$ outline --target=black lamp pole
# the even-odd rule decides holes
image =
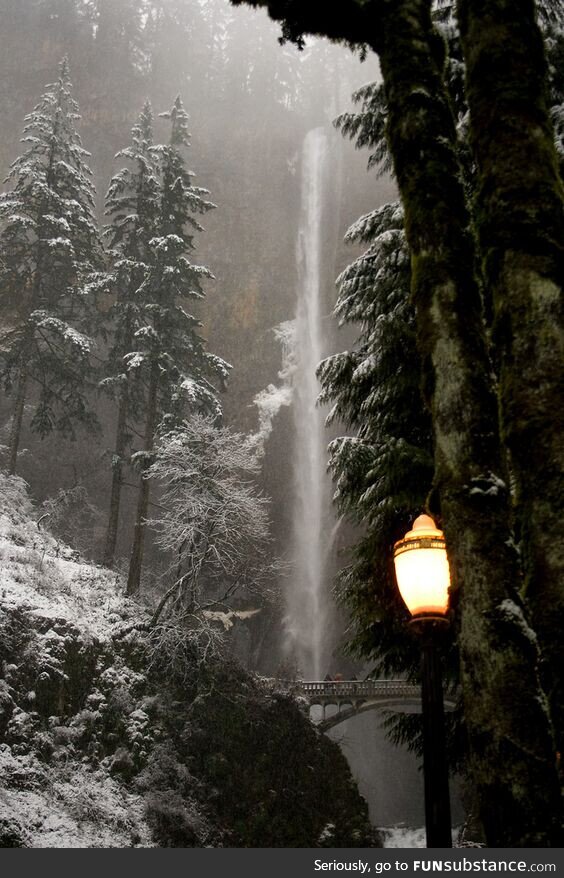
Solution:
[[[437,629],[444,624],[443,620],[420,619],[414,620],[421,633],[422,643],[421,666],[424,762],[424,781],[427,848],[452,848],[450,800],[445,731],[442,677],[440,659],[436,641]]]

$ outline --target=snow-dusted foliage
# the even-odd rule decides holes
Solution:
[[[94,504],[85,486],[80,484],[67,488],[62,488],[42,503],[40,509],[40,519],[54,536],[75,549],[86,557],[91,558],[96,556],[95,535],[102,522],[102,513]]]
[[[352,610],[350,648],[357,653],[373,656],[379,669],[397,672],[411,669],[414,656],[410,638],[405,638],[404,609],[399,602],[390,561],[393,542],[422,506],[432,480],[430,425],[421,397],[413,309],[409,301],[410,263],[403,228],[403,214],[399,204],[387,204],[356,221],[347,234],[347,240],[369,243],[369,249],[346,268],[338,279],[339,293],[335,314],[341,323],[358,326],[358,339],[353,349],[329,357],[320,364],[318,372],[322,387],[321,401],[331,405],[328,422],[346,425],[354,434],[334,438],[329,447],[330,465],[335,481],[335,500],[340,511],[367,530],[354,551],[354,560],[340,575],[340,596]]]
[[[155,146],[152,151],[159,173],[159,212],[154,235],[148,243],[148,268],[141,291],[145,324],[135,333],[137,373],[148,376],[152,367],[158,366],[160,416],[166,416],[168,423],[195,411],[201,411],[219,418],[221,411],[216,389],[224,387],[230,368],[221,358],[208,352],[200,333],[201,321],[189,308],[193,302],[204,298],[203,281],[214,278],[209,269],[192,261],[194,233],[204,231],[198,218],[216,206],[208,199],[209,191],[193,185],[193,173],[187,169],[184,152],[190,144],[187,114],[178,96],[170,112],[161,115],[170,121],[171,131],[169,144]]]
[[[231,627],[227,623],[233,609],[249,611],[268,602],[278,567],[272,556],[266,499],[259,494],[254,478],[261,469],[253,439],[215,425],[211,418],[195,415],[178,429],[165,435],[159,444],[154,462],[148,471],[148,476],[159,480],[162,490],[158,516],[151,521],[157,532],[157,543],[175,559],[169,572],[172,582],[159,604],[154,621],[169,618],[192,629],[220,622],[216,629]]]
[[[21,479],[0,473],[0,552],[1,562],[0,587],[3,611],[19,607],[47,618],[59,618],[79,627],[89,638],[105,638],[114,624],[121,624],[138,616],[139,608],[123,599],[115,574],[88,564],[81,560],[76,551],[51,534],[44,507],[36,513],[28,494],[26,483]]]
[[[151,107],[147,101],[133,129],[131,145],[119,152],[115,158],[126,160],[128,164],[117,172],[111,180],[105,201],[105,213],[110,221],[103,231],[112,265],[106,279],[113,303],[106,317],[111,341],[107,374],[101,383],[105,390],[114,390],[121,387],[128,377],[127,373],[141,364],[132,363],[135,333],[144,326],[142,289],[148,268],[149,254],[149,242],[156,234],[159,209],[160,183],[153,148],[153,117]]]
[[[355,141],[357,149],[367,148],[371,151],[369,156],[368,167],[377,169],[380,176],[391,170],[391,162],[386,139],[386,103],[383,85],[372,81],[355,92],[352,97],[354,103],[361,106],[357,111],[341,114],[335,121],[335,126],[342,131],[343,135]]]
[[[27,117],[22,140],[26,149],[13,163],[6,181],[9,189],[0,195],[0,278],[3,324],[0,363],[0,374],[7,392],[15,391],[14,424],[11,440],[11,470],[15,470],[17,450],[25,401],[28,396],[34,401],[31,428],[43,436],[55,429],[72,436],[76,422],[91,420],[85,394],[85,381],[89,369],[90,341],[83,333],[89,329],[88,311],[91,297],[85,294],[85,283],[100,266],[101,252],[94,210],[94,189],[85,151],[77,132],[78,108],[72,96],[68,64],[64,58],[56,82],[50,85],[33,111]]]

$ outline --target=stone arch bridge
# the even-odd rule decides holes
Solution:
[[[301,681],[294,685],[294,690],[309,702],[311,719],[321,730],[325,731],[365,711],[377,709],[383,709],[405,713],[421,713],[421,688],[402,680],[368,680],[366,681]],[[451,710],[455,707],[453,698],[445,695],[444,705],[446,710]],[[317,720],[312,716],[314,707],[321,707],[321,717]],[[329,707],[336,707],[335,711],[328,713]]]

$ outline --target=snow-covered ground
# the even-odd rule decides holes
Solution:
[[[0,790],[0,809],[3,816],[3,837],[8,834],[11,820],[24,844],[33,848],[103,848],[154,847],[144,815],[144,803],[141,797],[128,792],[123,786],[108,776],[107,772],[89,770],[74,763],[65,768],[49,768],[30,755],[14,755],[6,744],[0,746],[0,776],[2,783]]]

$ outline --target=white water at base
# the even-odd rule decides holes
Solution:
[[[332,526],[330,493],[326,465],[327,438],[324,429],[324,414],[315,404],[320,390],[315,371],[324,354],[322,292],[322,255],[323,201],[328,161],[327,137],[322,129],[315,129],[308,134],[304,142],[302,165],[301,218],[297,248],[299,279],[295,331],[295,370],[293,378],[293,412],[295,432],[295,446],[293,452],[294,488],[293,531],[293,567],[288,590],[286,626],[292,651],[300,672],[307,679],[321,679],[325,674],[330,652],[329,631],[330,620],[327,575],[327,536]]]
[[[426,834],[425,827],[417,828],[412,828],[400,826],[392,827],[379,827],[381,833],[383,837],[383,846],[386,848],[426,848]]]
[[[402,825],[387,827],[378,827],[383,839],[383,848],[399,848],[410,849],[417,848],[426,848],[426,832],[425,827],[414,828],[406,827]],[[453,848],[459,848],[458,838],[462,827],[453,827],[452,832],[452,836]],[[468,847],[480,847],[480,845],[469,844]]]

